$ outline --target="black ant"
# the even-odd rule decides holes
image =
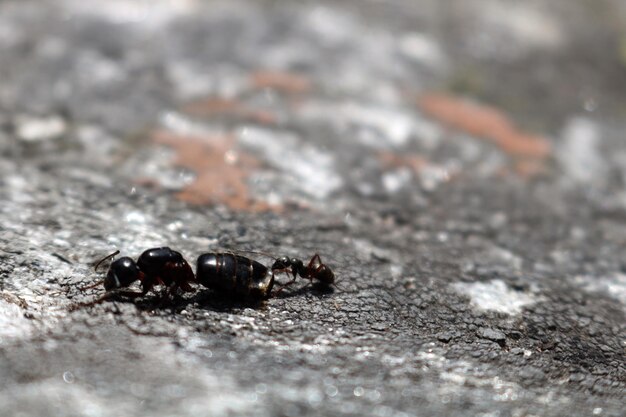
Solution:
[[[290,281],[282,285],[276,293],[280,293],[284,288],[293,284],[296,280],[298,275],[303,278],[309,279],[311,284],[315,280],[326,286],[335,285],[335,277],[333,272],[327,265],[323,263],[320,256],[316,253],[312,257],[306,267],[303,261],[297,258],[291,258],[283,256],[276,259],[271,268],[273,273],[280,272],[284,272],[291,273],[293,277]]]
[[[115,295],[119,295],[131,298],[137,298],[145,295],[158,284],[166,287],[170,296],[179,288],[186,292],[194,291],[190,284],[196,281],[194,273],[182,254],[167,247],[147,249],[139,257],[136,263],[131,257],[123,257],[116,260],[110,265],[106,278],[93,285],[81,288],[85,290],[103,284],[107,292],[101,297],[89,303],[80,306],[90,306],[101,302]],[[126,290],[133,282],[140,280],[142,288],[141,292]],[[95,266],[95,271],[105,261],[117,255],[119,250],[101,259]]]

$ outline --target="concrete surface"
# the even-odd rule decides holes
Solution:
[[[0,8],[0,415],[23,416],[320,416],[462,416],[624,416],[626,386],[626,191],[626,106],[626,9],[620,1],[344,1],[327,3],[271,1],[4,1]],[[144,249],[165,244],[180,251],[193,263],[199,254],[228,247],[308,258],[317,251],[339,277],[337,290],[300,286],[258,305],[229,301],[207,290],[178,295],[171,306],[162,306],[154,293],[136,302],[117,300],[70,312],[71,305],[95,299],[103,289],[79,290],[103,277],[90,264],[116,249],[136,258]]]

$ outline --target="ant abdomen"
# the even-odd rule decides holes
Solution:
[[[205,253],[199,257],[197,261],[196,278],[199,283],[206,287],[228,295],[245,298],[262,299],[269,297],[274,283],[273,273],[266,266],[249,258],[231,253]]]

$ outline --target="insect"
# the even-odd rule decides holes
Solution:
[[[239,297],[258,300],[270,297],[274,282],[274,276],[273,271],[262,264],[247,257],[228,252],[223,253],[217,252],[201,254],[197,260],[196,279],[201,285],[219,292]]]
[[[322,262],[319,255],[315,254],[306,266],[300,259],[286,257],[274,258],[274,262],[270,268],[248,257],[231,252],[212,252],[203,254],[198,257],[195,275],[187,262],[180,253],[167,247],[149,249],[143,252],[136,261],[129,257],[122,257],[111,263],[105,279],[83,289],[92,288],[103,283],[107,293],[95,300],[78,306],[90,306],[101,302],[115,295],[136,298],[145,295],[157,285],[161,285],[167,288],[167,294],[171,297],[179,288],[187,292],[194,292],[193,284],[198,283],[212,290],[235,297],[253,300],[262,300],[279,294],[284,288],[293,284],[298,276],[318,281],[326,285],[334,285],[335,278],[331,269]],[[276,272],[292,273],[293,278],[273,293]],[[141,292],[129,290],[128,286],[139,280],[141,284]],[[117,255],[119,250],[101,260],[95,265],[95,269],[105,261]]]
[[[87,289],[102,284],[107,292],[101,297],[92,302],[82,305],[86,306],[96,304],[109,298],[114,295],[119,295],[132,298],[136,298],[146,294],[157,285],[162,285],[166,287],[170,296],[174,294],[178,288],[188,292],[194,291],[190,284],[196,281],[192,269],[180,253],[167,247],[147,249],[139,257],[136,263],[131,257],[122,257],[111,263],[105,279],[82,289]],[[139,280],[143,289],[139,292],[124,289]],[[95,269],[104,261],[117,255],[119,250],[101,260],[96,264]]]
[[[316,280],[326,285],[333,285],[335,281],[334,274],[330,268],[322,262],[320,256],[316,253],[305,267],[302,259],[283,257],[275,258],[274,262],[270,268],[247,257],[231,252],[218,253],[213,252],[201,255],[197,260],[196,278],[199,283],[206,287],[220,292],[251,299],[262,299],[277,295],[286,287],[295,283],[298,275],[311,281]],[[278,290],[272,293],[272,289],[275,283],[274,277],[276,272],[285,272],[290,273],[294,276],[289,282],[282,284]],[[267,256],[271,256],[260,252],[242,251]]]
[[[320,256],[316,253],[312,257],[306,267],[303,261],[297,258],[291,258],[284,256],[277,258],[271,267],[272,273],[281,272],[291,273],[293,277],[290,281],[282,285],[278,292],[282,291],[282,289],[295,283],[297,276],[304,278],[309,279],[311,283],[316,280],[326,286],[335,285],[335,277],[333,272],[327,265],[323,263]]]

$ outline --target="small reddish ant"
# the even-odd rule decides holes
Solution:
[[[290,281],[282,285],[275,294],[280,293],[283,289],[295,283],[298,275],[303,278],[309,279],[311,284],[315,280],[326,286],[335,285],[335,277],[333,272],[327,265],[323,263],[320,256],[316,253],[312,257],[306,267],[301,259],[283,256],[276,259],[271,268],[273,273],[280,272],[284,272],[291,273],[293,277]]]

